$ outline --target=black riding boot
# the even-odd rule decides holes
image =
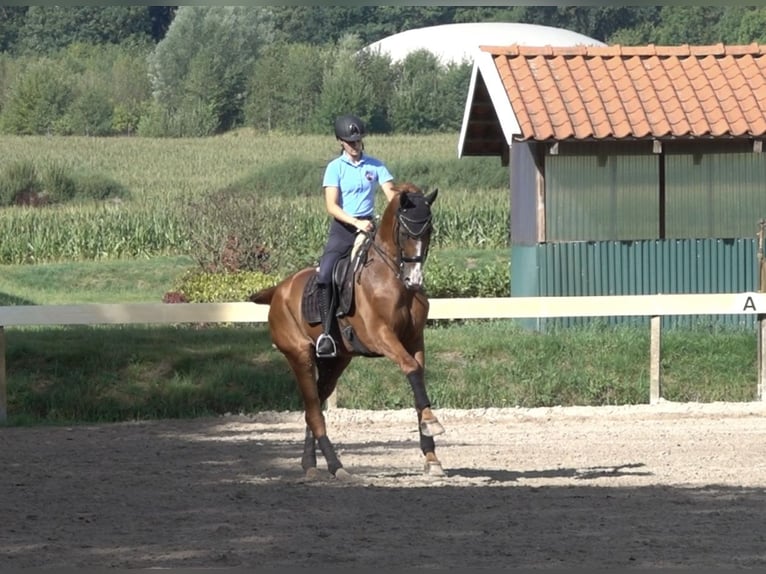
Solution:
[[[317,338],[316,345],[316,357],[335,357],[337,354],[336,344],[330,333],[334,313],[333,304],[332,306],[330,288],[320,285],[318,287],[319,307],[322,321],[323,333]]]

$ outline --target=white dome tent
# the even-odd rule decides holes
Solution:
[[[480,45],[509,45],[514,44],[534,46],[546,46],[604,45],[602,42],[578,33],[563,29],[533,24],[487,22],[489,23],[463,23],[440,25],[403,31],[368,45],[365,49],[389,55],[394,62],[401,61],[412,52],[425,49],[437,56],[443,64],[468,62],[472,63]]]

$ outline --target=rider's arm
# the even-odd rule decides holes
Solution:
[[[362,230],[369,231],[371,226],[371,222],[364,220],[360,220],[350,215],[343,210],[339,204],[340,194],[339,188],[334,186],[325,186],[325,202],[326,210],[330,216],[342,222],[352,225],[358,229]]]
[[[395,194],[396,193],[394,189],[393,180],[389,180],[381,184],[381,188],[382,188],[388,201],[391,201]]]

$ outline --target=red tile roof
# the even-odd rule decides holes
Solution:
[[[621,138],[758,137],[766,135],[766,47],[755,44],[740,46],[718,44],[710,46],[579,46],[575,47],[481,46],[492,57],[521,129],[523,139],[547,140]]]

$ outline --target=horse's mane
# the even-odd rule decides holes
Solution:
[[[391,227],[393,224],[393,219],[399,207],[402,195],[406,193],[422,193],[421,189],[413,183],[406,182],[395,183],[393,187],[394,195],[387,205],[381,219],[381,227]]]
[[[422,193],[422,191],[419,187],[414,184],[410,182],[402,182],[394,185],[393,188],[395,192],[400,193],[406,192],[409,193]]]

